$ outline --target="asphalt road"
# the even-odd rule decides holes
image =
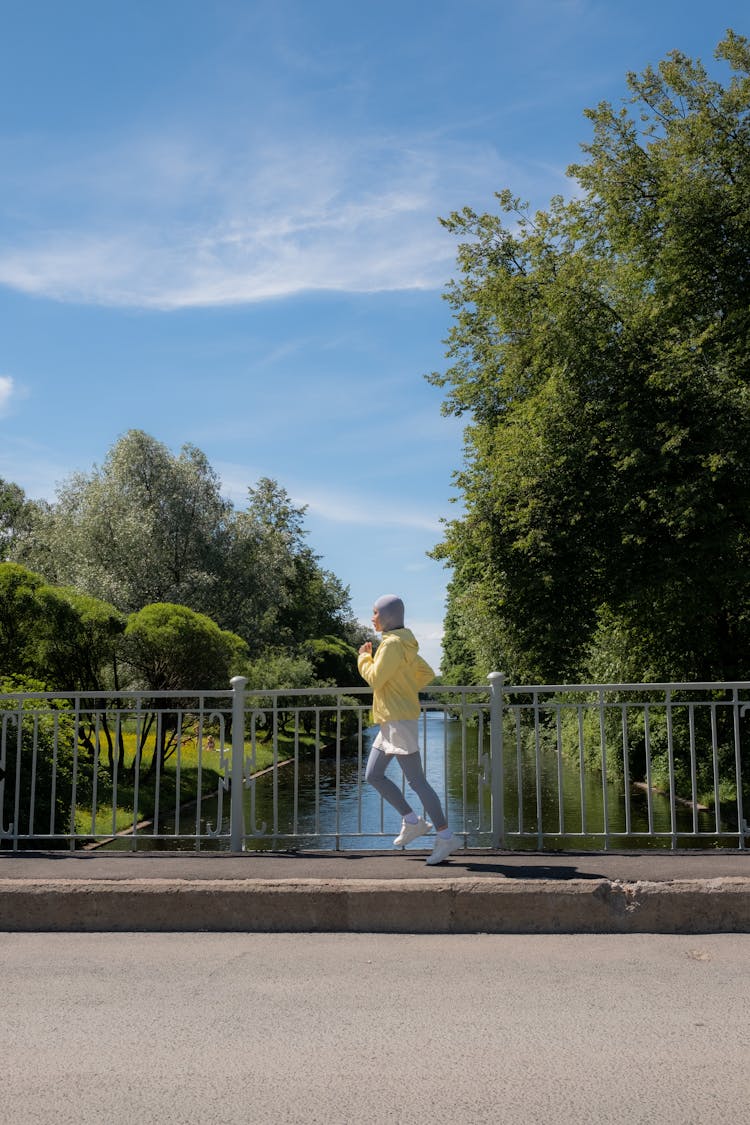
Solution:
[[[696,1125],[745,1117],[748,1105],[747,1044],[750,1025],[750,935],[668,936],[297,934],[2,934],[0,939],[3,979],[0,1007],[3,1120],[18,1125],[244,1125],[250,1123],[476,1125],[518,1122],[527,1125]]]

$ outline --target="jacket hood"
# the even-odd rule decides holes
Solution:
[[[382,643],[388,643],[391,638],[396,638],[405,650],[407,661],[410,662],[418,655],[418,643],[414,635],[410,629],[405,627],[391,630],[384,634]]]

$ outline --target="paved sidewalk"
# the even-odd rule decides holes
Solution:
[[[587,852],[544,853],[536,852],[471,850],[455,854],[444,864],[428,868],[423,861],[430,851],[416,847],[405,851],[329,852],[253,852],[242,853],[142,851],[132,852],[0,852],[0,879],[47,879],[95,881],[140,879],[219,880],[298,880],[302,879],[345,880],[459,879],[570,880],[591,879],[629,882],[689,880],[750,876],[750,851],[712,851],[689,849],[674,853],[665,851]]]
[[[717,851],[572,853],[460,852],[440,867],[425,866],[425,851],[400,852],[294,853],[51,853],[0,853],[0,931],[131,931],[338,932],[681,933],[750,932],[750,853]]]

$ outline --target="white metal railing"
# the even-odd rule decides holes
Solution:
[[[506,834],[536,838],[539,847],[575,839],[600,841],[602,845],[663,843],[675,850],[680,844],[745,848],[750,833],[744,812],[750,792],[750,682],[686,683],[515,685],[502,688],[506,746],[503,758],[506,768],[512,759],[515,770],[516,823],[505,824]],[[577,790],[574,801],[563,780],[563,763],[577,759]],[[552,770],[558,775],[546,787],[555,792],[557,810],[544,809],[545,774]],[[591,794],[599,798],[597,812],[591,816]],[[529,777],[535,782],[529,794]]]
[[[260,849],[264,848],[355,849],[381,847],[394,835],[398,819],[362,778],[373,731],[369,724],[369,688],[247,691],[245,679],[236,677],[227,691],[0,694],[0,848],[59,847]],[[421,747],[426,774],[446,804],[450,824],[470,847],[577,848],[716,846],[745,848],[749,831],[744,812],[750,793],[750,683],[509,685],[495,672],[486,685],[432,687],[422,700]]]

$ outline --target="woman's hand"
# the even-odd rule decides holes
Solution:
[[[359,654],[372,654],[372,643],[368,641],[361,645],[359,649]]]

